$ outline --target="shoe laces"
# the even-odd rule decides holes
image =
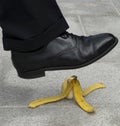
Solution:
[[[76,38],[78,36],[72,33],[70,33],[66,31],[64,32],[61,34],[59,36],[65,39],[67,39],[70,35],[72,38]]]

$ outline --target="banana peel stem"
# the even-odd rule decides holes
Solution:
[[[89,113],[94,112],[94,108],[83,98],[92,92],[98,89],[105,88],[106,86],[102,83],[96,83],[88,87],[87,89],[83,90],[82,89],[81,85],[78,79],[77,80],[77,76],[73,75],[75,76],[72,76],[63,82],[62,87],[62,93],[60,95],[47,98],[43,98],[36,100],[32,102],[27,106],[30,108],[35,108],[44,104],[55,102],[59,101],[65,98],[67,98],[72,99],[74,96],[75,100],[80,107],[85,111]],[[70,97],[72,98],[69,98]]]

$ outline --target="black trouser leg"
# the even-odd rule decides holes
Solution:
[[[3,44],[4,50],[28,51],[34,50],[40,48],[45,45],[49,43],[50,41],[54,39],[60,34],[64,31],[68,29],[69,27],[58,6],[56,2],[56,0],[0,0],[0,26],[2,27],[3,37]]]

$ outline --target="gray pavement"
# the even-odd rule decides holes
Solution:
[[[120,43],[107,55],[98,61],[86,67],[80,69],[46,72],[46,77],[34,79],[30,79],[30,80],[19,78],[12,64],[10,57],[11,56],[9,51],[5,51],[3,50],[1,29],[0,32],[0,126],[62,126],[116,126],[120,126]],[[75,33],[79,35],[90,35],[99,33],[108,32],[112,33],[120,39],[120,0],[57,0],[58,3],[64,15],[70,26],[70,30],[69,28],[68,31]],[[83,88],[85,88],[94,83],[98,82],[102,82],[106,84],[107,88],[102,90],[98,90],[86,97],[86,100],[95,107],[95,114],[88,114],[86,113],[78,107],[74,100],[64,100],[55,103],[44,105],[35,109],[31,109],[27,108],[28,103],[39,98],[53,96],[59,94],[61,91],[61,85],[63,81],[71,75],[77,75],[79,80],[80,80]]]

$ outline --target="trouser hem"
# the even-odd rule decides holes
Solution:
[[[29,39],[25,39],[21,40],[20,38],[20,40],[18,39],[4,38],[4,35],[3,38],[3,46],[4,50],[9,51],[9,50],[22,51],[26,51],[24,52],[29,51],[35,50],[37,49],[47,45],[48,43],[54,39],[63,32],[69,28],[69,26],[64,18],[61,18],[61,19],[48,28],[45,32],[41,33],[38,35]]]

